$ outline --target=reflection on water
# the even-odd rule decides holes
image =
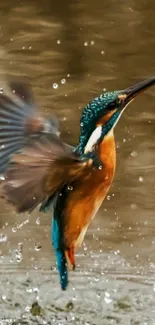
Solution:
[[[1,292],[0,317],[19,319],[26,316],[28,323],[31,319],[30,306],[37,298],[45,313],[42,320],[33,319],[33,323],[56,322],[53,324],[104,324],[150,324],[154,324],[154,309],[155,230],[155,188],[154,179],[155,165],[154,161],[155,151],[154,131],[155,89],[151,88],[131,105],[119,122],[116,130],[117,152],[117,169],[114,183],[108,196],[89,230],[84,243],[77,256],[77,271],[70,275],[71,283],[67,293],[60,292],[50,240],[51,215],[40,215],[36,210],[29,218],[27,215],[19,216],[8,206],[1,202],[0,224],[1,228],[0,238]],[[130,0],[126,2],[116,0],[103,2],[102,0],[77,2],[71,0],[57,1],[44,0],[44,2],[35,0],[23,2],[16,0],[11,6],[8,0],[0,1],[0,16],[1,20],[0,31],[0,68],[1,74],[0,87],[6,86],[8,79],[13,77],[25,79],[32,85],[37,101],[45,115],[56,114],[61,122],[62,137],[72,145],[78,141],[79,128],[78,124],[82,107],[105,88],[110,89],[121,89],[137,81],[155,74],[154,19],[154,2]],[[71,299],[73,303],[71,310],[66,307]]]

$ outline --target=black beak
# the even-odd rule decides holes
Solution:
[[[139,84],[136,84],[120,92],[122,96],[123,94],[125,98],[124,99],[125,104],[127,104],[128,103],[138,95],[143,92],[148,88],[154,85],[155,85],[155,77],[151,77],[153,78],[148,79],[138,83]]]

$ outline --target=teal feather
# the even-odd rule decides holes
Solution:
[[[53,216],[52,225],[52,235],[51,233],[53,246],[54,247],[56,256],[57,267],[60,277],[60,282],[62,290],[66,290],[68,283],[68,276],[67,263],[65,255],[63,248],[60,247],[61,234],[60,229],[58,222],[58,220],[54,217]]]
[[[96,126],[97,121],[102,117],[109,111],[119,105],[118,98],[118,94],[121,92],[115,91],[111,92],[106,92],[97,97],[93,100],[87,105],[84,108],[80,122],[80,137],[78,146],[74,149],[74,152],[79,153],[77,154],[82,155],[84,151],[85,146],[89,138],[94,130]]]
[[[54,248],[56,257],[57,268],[60,276],[60,282],[62,290],[66,290],[68,283],[68,274],[66,257],[65,256],[64,251],[61,247],[61,233],[59,224],[58,219],[54,216],[52,220],[51,227],[51,236],[52,244]],[[53,206],[57,199],[57,195],[55,194],[54,194],[41,204],[40,211],[46,212],[45,213],[51,209],[51,207],[52,207],[56,208]]]
[[[122,111],[118,110],[114,113],[113,113],[112,117],[108,120],[108,122],[102,126],[102,129],[101,136],[98,142],[100,143],[108,132],[110,131],[117,120],[121,112]]]

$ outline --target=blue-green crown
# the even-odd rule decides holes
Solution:
[[[80,122],[80,133],[79,144],[75,150],[79,155],[83,154],[84,148],[89,138],[94,130],[96,126],[97,121],[109,111],[117,107],[118,103],[118,94],[117,90],[112,92],[106,92],[101,95],[93,100],[87,105],[85,107],[82,114]]]

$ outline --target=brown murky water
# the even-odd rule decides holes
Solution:
[[[131,105],[123,115],[116,129],[117,153],[117,171],[112,189],[88,231],[83,247],[77,253],[77,271],[70,274],[70,286],[66,293],[60,291],[50,239],[51,214],[41,215],[36,211],[29,218],[27,215],[19,216],[8,206],[1,202],[0,221],[0,266],[0,324],[59,324],[98,325],[102,324],[145,325],[155,324],[155,159],[155,88],[151,88]],[[52,113],[56,114],[60,119],[63,138],[70,143],[77,143],[79,131],[79,119],[82,107],[105,88],[109,89],[121,89],[135,82],[155,74],[155,38],[154,1],[116,0],[77,1],[67,0],[36,0],[18,1],[0,0],[0,87],[4,87],[9,79],[14,77],[29,80],[42,111],[48,116]],[[40,316],[35,316],[30,307],[37,300],[42,309]]]

